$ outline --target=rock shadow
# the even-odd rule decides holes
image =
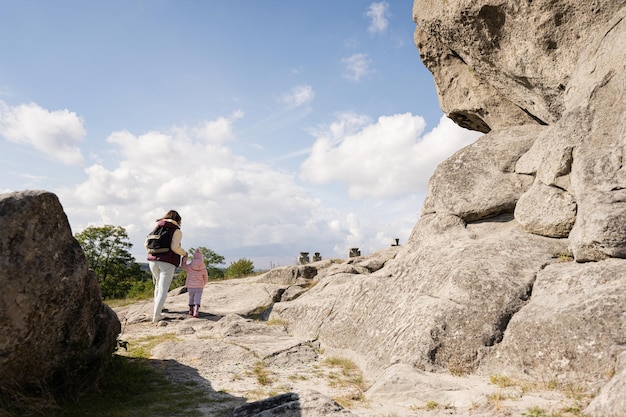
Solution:
[[[248,403],[244,397],[237,397],[222,391],[216,391],[209,380],[200,375],[197,369],[183,364],[175,360],[169,359],[143,359],[144,363],[154,369],[165,377],[171,383],[178,386],[183,386],[187,389],[198,392],[196,398],[193,402],[199,415],[208,417],[217,415],[224,416],[230,416],[234,410]],[[192,412],[193,406],[188,410]]]

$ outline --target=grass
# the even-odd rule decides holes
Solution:
[[[522,413],[522,416],[529,417],[551,417],[547,414],[546,414],[544,410],[539,407],[533,407]]]
[[[151,357],[151,352],[154,347],[162,343],[172,341],[181,341],[175,334],[169,333],[163,333],[165,334],[147,336],[133,341],[127,344],[128,350],[121,353],[125,356],[129,356],[137,358],[142,358],[146,359]]]
[[[491,375],[490,382],[498,387],[498,390],[487,397],[487,402],[493,406],[494,411],[500,410],[502,406],[502,401],[512,397],[500,390],[513,387],[520,389],[522,396],[528,392],[539,391],[551,391],[558,392],[572,402],[562,407],[558,410],[549,413],[540,407],[532,407],[522,414],[524,417],[586,417],[583,411],[594,396],[582,388],[569,384],[564,384],[560,383],[555,380],[548,380],[539,382],[525,381],[519,382],[507,376],[501,375]]]
[[[330,380],[330,386],[341,388],[349,387],[356,388],[357,392],[350,395],[334,398],[338,403],[347,408],[351,407],[355,401],[364,401],[365,384],[362,373],[356,364],[349,359],[337,357],[329,357],[322,362],[322,364],[338,370],[338,372],[330,372],[327,376]]]
[[[474,371],[473,366],[469,361],[462,357],[457,355],[452,355],[448,360],[447,367],[450,374],[456,376],[465,376],[470,374]]]
[[[112,361],[112,368],[102,385],[100,390],[81,399],[79,403],[67,403],[62,405],[62,410],[57,417],[148,417],[163,416],[198,417],[202,415],[196,406],[219,402],[207,395],[206,389],[193,381],[183,384],[175,384],[170,381],[159,371],[152,366],[149,360],[138,358],[132,358],[114,355]]]
[[[118,341],[118,345],[125,343],[128,350],[121,349],[110,357],[110,368],[97,386],[75,399],[55,399],[45,393],[50,392],[42,387],[40,394],[34,393],[32,397],[26,396],[19,397],[9,392],[0,392],[0,417],[20,415],[55,417],[163,417],[169,416],[188,417],[199,417],[203,415],[199,407],[213,404],[218,413],[224,411],[224,415],[230,415],[235,405],[232,398],[220,393],[216,395],[209,387],[198,381],[191,380],[181,383],[174,383],[166,377],[162,367],[163,361],[150,360],[151,350],[160,343],[179,340],[174,334],[164,334],[157,336],[149,336],[129,342]]]
[[[266,325],[271,326],[277,326],[282,327],[286,330],[288,327],[289,322],[287,320],[279,318],[274,318],[265,322]]]
[[[505,388],[513,386],[517,383],[509,377],[504,375],[491,375],[490,378],[490,382],[495,385],[501,388]]]
[[[264,362],[259,360],[255,365],[251,373],[255,376],[258,383],[263,386],[270,385],[272,382],[272,380]]]
[[[558,262],[569,262],[574,260],[573,254],[569,253],[557,253],[552,256],[552,257],[556,259],[557,259]]]
[[[173,334],[167,333],[156,336],[147,336],[127,343],[128,350],[113,355],[111,368],[99,390],[84,397],[77,403],[62,403],[62,410],[56,417],[163,417],[175,415],[179,417],[199,417],[204,414],[197,408],[214,403],[219,409],[216,413],[229,416],[235,406],[226,404],[218,405],[231,401],[221,395],[213,399],[208,388],[196,381],[190,380],[183,383],[175,383],[167,379],[160,365],[162,361],[150,360],[152,349],[160,343],[180,340]]]

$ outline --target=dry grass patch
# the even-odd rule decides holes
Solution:
[[[262,386],[270,385],[272,382],[269,371],[267,370],[265,362],[259,360],[254,366],[252,373],[256,378],[258,384]]]
[[[124,356],[147,359],[151,357],[151,352],[153,348],[162,343],[169,342],[179,342],[183,340],[172,333],[165,333],[158,335],[151,335],[128,342],[124,342],[127,350],[118,350],[118,353]]]
[[[329,384],[332,388],[336,388],[345,394],[333,399],[344,407],[349,408],[356,402],[360,402],[364,401],[365,382],[361,371],[355,363],[349,359],[337,357],[329,357],[321,363],[333,370],[325,376],[329,380]]]
[[[413,411],[424,410],[430,411],[439,410],[451,410],[455,408],[455,407],[449,404],[441,404],[436,401],[432,400],[428,400],[423,406],[413,406],[409,408]]]
[[[491,375],[490,382],[498,387],[497,391],[487,397],[487,403],[493,407],[494,411],[498,411],[502,409],[502,401],[514,398],[510,389],[518,389],[521,397],[530,392],[553,391],[559,393],[572,402],[568,404],[556,411],[549,412],[539,407],[533,407],[524,412],[522,416],[529,417],[586,417],[583,411],[593,398],[593,394],[591,394],[583,388],[570,384],[563,384],[553,379],[542,381],[517,381],[507,376],[501,375]]]

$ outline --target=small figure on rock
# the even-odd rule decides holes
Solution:
[[[203,255],[199,249],[196,249],[192,257],[191,263],[187,264],[187,256],[183,257],[182,268],[187,272],[186,285],[185,285],[188,290],[189,298],[189,316],[198,317],[198,313],[201,302],[204,287],[208,282],[208,273],[204,262]]]
[[[148,254],[147,258],[155,287],[154,292],[154,303],[153,322],[158,322],[164,318],[162,311],[167,295],[170,286],[174,276],[175,268],[181,264],[181,256],[187,256],[187,252],[181,247],[182,233],[180,228],[182,219],[178,211],[170,210],[162,217],[156,220],[157,224],[150,234],[147,237],[144,245]]]

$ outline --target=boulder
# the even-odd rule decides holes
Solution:
[[[558,238],[567,237],[575,222],[577,206],[573,196],[569,193],[557,187],[544,185],[541,181],[536,181],[531,188],[520,197],[515,207],[514,216],[521,226],[527,232],[545,236]]]
[[[299,285],[307,283],[317,275],[318,269],[328,267],[332,262],[329,260],[324,260],[304,265],[295,265],[279,267],[273,269],[263,274],[257,281],[274,284],[295,284]]]
[[[539,124],[534,118],[500,92],[492,85],[480,79],[468,64],[456,53],[432,35],[422,30],[415,30],[415,43],[419,49],[420,57],[425,66],[435,75],[434,79],[441,108],[458,125],[467,129],[485,133],[500,128],[525,124]]]
[[[542,128],[512,127],[501,131],[489,133],[456,153],[438,166],[429,183],[428,195],[422,209],[422,215],[437,213],[448,213],[456,215],[468,223],[504,213],[512,213],[519,198],[531,185],[534,180],[533,176],[515,173],[515,165],[522,155],[530,149],[535,139],[535,134]]]
[[[500,107],[511,108],[511,103],[540,124],[550,124],[560,119],[565,109],[565,91],[580,79],[572,82],[573,74],[580,64],[580,51],[595,41],[601,39],[610,28],[607,24],[624,6],[623,0],[582,2],[574,0],[501,1],[496,3],[487,1],[461,0],[450,2],[440,2],[428,0],[414,0],[413,17],[417,25],[417,44],[423,52],[426,46],[439,49],[438,56],[450,55],[458,58],[450,61],[457,66],[459,61],[467,67],[458,74],[472,73],[471,77],[453,76],[444,59],[439,58],[425,64],[432,73],[442,103],[453,102],[453,106],[462,106],[467,102],[483,103],[474,105],[473,117],[480,118],[482,113],[492,115]],[[518,118],[507,111],[501,114],[505,119],[499,122],[487,119],[483,120],[485,125],[495,128],[517,123]],[[484,84],[489,87],[472,88]],[[459,94],[465,88],[466,95]],[[499,94],[490,94],[493,89]]]
[[[26,191],[0,195],[0,251],[3,255],[0,260],[0,282],[2,289],[0,296],[0,391],[25,390],[42,387],[52,390],[54,395],[73,397],[83,390],[97,385],[116,346],[116,339],[122,327],[115,313],[103,303],[96,276],[88,267],[87,261],[79,244],[74,238],[61,204],[54,194],[43,191]]]

